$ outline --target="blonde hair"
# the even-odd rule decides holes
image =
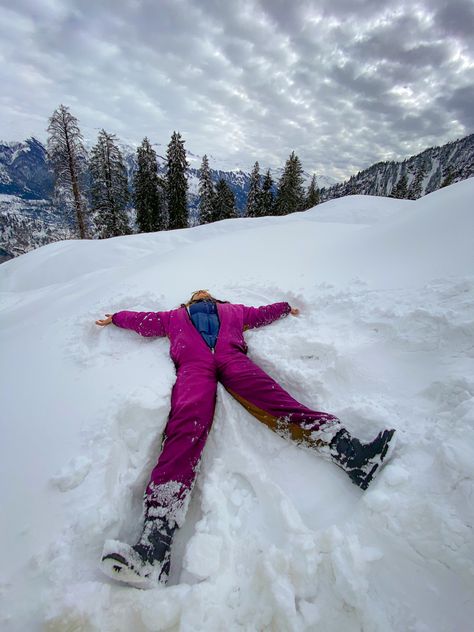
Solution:
[[[209,290],[205,289],[201,289],[194,292],[193,292],[189,301],[181,304],[181,307],[189,307],[193,302],[197,302],[193,299],[195,295],[201,292],[207,292],[212,300],[218,303],[228,303],[228,301],[226,301],[220,300],[214,297],[210,294]]]

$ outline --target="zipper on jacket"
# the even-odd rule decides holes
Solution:
[[[216,341],[214,347],[212,347],[212,353],[215,353],[215,348],[217,344],[219,333],[220,333],[221,325],[218,309],[217,302],[216,305],[216,314],[218,321],[219,325],[218,328],[218,332],[216,337]]]
[[[221,324],[217,306],[217,303],[216,306],[216,313],[219,324],[218,333],[216,338],[216,342],[214,346],[215,347],[210,347],[206,342],[197,328],[194,323],[189,312],[188,307],[184,307],[188,316],[189,319],[193,327],[199,335],[201,339],[209,350],[214,354],[215,352],[215,348],[217,344],[218,338],[220,332],[220,328]]]

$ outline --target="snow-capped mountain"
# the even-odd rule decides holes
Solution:
[[[44,145],[34,137],[22,142],[0,143],[0,262],[29,251],[41,245],[67,237],[70,228],[63,212],[53,204],[53,175],[48,166]],[[390,196],[396,186],[405,175],[409,195],[413,191],[416,177],[419,181],[418,193],[410,197],[419,197],[440,188],[445,181],[456,182],[474,176],[474,134],[443,146],[431,148],[402,162],[380,162],[359,173],[343,183],[337,183],[329,177],[317,175],[317,184],[322,190],[322,201],[353,194]],[[245,168],[231,160],[208,155],[213,181],[224,179],[234,193],[238,212],[242,215],[245,208],[252,166]],[[198,198],[199,173],[202,157],[187,149],[190,225],[196,225]],[[136,145],[121,142],[120,146],[127,168],[130,185],[136,168]],[[166,148],[163,144],[155,144],[159,171],[163,176],[165,172]],[[276,185],[283,170],[283,166],[270,171]],[[305,184],[309,184],[312,174],[304,172]],[[261,165],[262,176],[267,168]]]
[[[474,175],[474,134],[438,147],[433,147],[426,150],[401,162],[388,161],[377,163],[353,176],[348,180],[330,187],[323,192],[322,199],[327,200],[354,194],[359,194],[383,196],[390,196],[402,177],[406,175],[408,194],[418,175],[420,182],[419,192],[412,196],[408,195],[409,199],[415,199],[438,189],[445,183],[453,183],[464,180]]]
[[[51,242],[71,238],[73,234],[64,218],[49,199],[24,199],[16,195],[0,194],[0,263]]]
[[[21,142],[0,143],[0,262],[4,261],[51,242],[68,237],[68,226],[60,211],[53,203],[53,175],[48,165],[45,146],[34,137]]]
[[[0,143],[0,262],[27,252],[42,245],[68,237],[70,227],[64,213],[53,204],[53,175],[47,163],[46,149],[42,143],[33,137],[23,142]],[[249,186],[251,167],[247,171],[228,160],[209,156],[212,177],[214,182],[224,179],[234,193],[238,212],[243,215]],[[187,150],[189,191],[188,200],[191,225],[197,224],[199,172],[203,157]],[[130,186],[137,167],[136,156],[136,146],[128,143],[118,143],[126,165]],[[165,175],[166,147],[161,144],[153,144],[157,154],[159,174]],[[333,179],[322,176],[317,179],[320,187],[335,184]],[[277,183],[283,168],[271,170],[272,178]],[[308,185],[312,175],[304,172],[305,181]],[[91,147],[93,143],[86,141],[86,146]]]
[[[53,186],[53,176],[47,165],[46,150],[43,144],[34,137],[22,142],[0,143],[0,194],[15,195],[26,200],[30,199],[35,200],[51,198]]]

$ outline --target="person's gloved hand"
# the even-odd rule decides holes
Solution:
[[[298,316],[300,312],[301,311],[297,308],[291,308],[291,312],[290,313],[294,316]]]

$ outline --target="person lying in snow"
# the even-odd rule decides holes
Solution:
[[[382,464],[387,461],[394,446],[394,430],[384,430],[370,443],[362,443],[348,432],[334,415],[310,409],[292,398],[280,385],[249,359],[243,334],[245,330],[269,324],[289,314],[297,316],[300,312],[284,301],[256,308],[217,300],[206,290],[199,290],[192,295],[190,301],[171,311],[155,312],[121,311],[95,322],[102,327],[111,323],[121,328],[133,330],[143,336],[167,336],[170,341],[170,353],[178,375],[171,394],[171,409],[164,432],[161,452],[144,495],[145,522],[142,535],[134,546],[111,540],[106,542],[101,559],[101,568],[109,577],[140,587],[151,587],[158,582],[166,583],[169,574],[171,542],[176,528],[182,526],[201,455],[213,421],[218,382],[254,416],[276,432],[316,451],[346,471],[353,483],[365,490]]]

